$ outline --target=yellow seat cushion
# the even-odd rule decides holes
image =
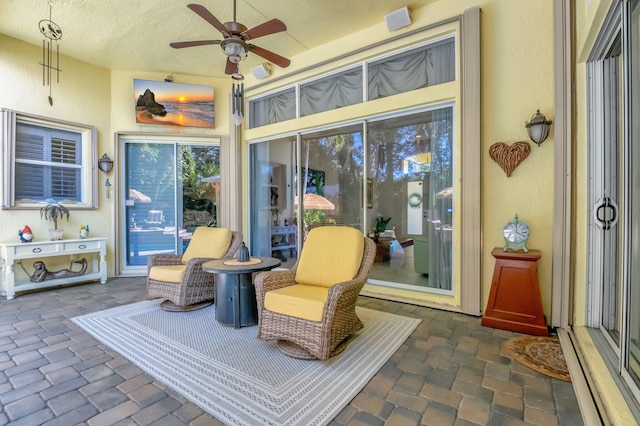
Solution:
[[[186,267],[186,265],[159,265],[151,268],[149,272],[149,279],[157,281],[176,283],[181,283],[183,278]]]
[[[323,226],[310,230],[303,247],[296,272],[295,281],[301,284],[329,287],[337,283],[353,279],[358,273],[362,260],[364,248],[364,238],[361,232],[354,228],[342,226]]]
[[[322,321],[323,312],[328,295],[329,287],[323,287],[298,284],[269,291],[265,295],[264,307],[270,311],[311,321]]]
[[[183,253],[182,261],[185,265],[190,259],[197,258],[211,258],[218,259],[223,257],[228,252],[232,238],[232,233],[230,229],[224,228],[199,227],[195,229],[186,251]]]

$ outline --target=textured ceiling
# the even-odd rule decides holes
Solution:
[[[174,49],[169,46],[169,42],[222,38],[219,32],[187,7],[191,0],[0,0],[0,33],[40,46],[43,39],[38,26],[40,20],[49,18],[51,4],[51,18],[64,32],[59,43],[61,53],[92,64],[114,70],[128,70],[183,74],[212,77],[223,77],[226,58],[218,45]],[[236,20],[250,28],[273,18],[281,19],[287,26],[287,31],[252,40],[253,44],[290,58],[305,51],[384,21],[384,15],[405,6],[416,9],[436,0],[301,0],[237,0]],[[206,7],[222,22],[233,21],[233,0],[204,1],[197,2]],[[245,70],[266,61],[253,53],[241,65]]]

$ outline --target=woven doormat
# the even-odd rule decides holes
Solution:
[[[560,342],[557,337],[524,336],[520,336],[509,339],[506,343],[506,350],[512,357],[524,365],[542,374],[568,382],[572,382],[570,376]]]

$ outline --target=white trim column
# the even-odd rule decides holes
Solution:
[[[473,7],[464,11],[461,22],[461,56],[464,61],[461,78],[461,116],[462,162],[463,166],[461,192],[463,211],[461,230],[462,237],[460,254],[461,258],[461,292],[461,312],[480,316],[482,299],[481,264],[482,259],[481,220],[481,145],[480,72],[480,7]]]
[[[572,121],[572,103],[574,63],[572,2],[568,0],[554,0],[554,7],[554,141],[554,182],[553,211],[554,219],[552,249],[552,301],[551,326],[565,328],[570,325],[571,315],[571,259],[572,255],[571,234],[573,208],[572,203],[572,184],[573,180],[572,157],[573,136]]]

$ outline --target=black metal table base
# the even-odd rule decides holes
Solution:
[[[258,317],[255,290],[253,283],[253,273],[270,270],[281,265],[281,260],[270,257],[252,257],[251,262],[239,263],[228,263],[229,259],[217,259],[203,263],[203,271],[215,274],[215,319],[223,325],[232,325],[236,328],[258,324]]]
[[[252,272],[236,274],[217,273],[215,280],[216,305],[215,316],[217,321],[226,325],[232,325],[236,328],[258,324],[258,319],[255,290],[252,281]]]

